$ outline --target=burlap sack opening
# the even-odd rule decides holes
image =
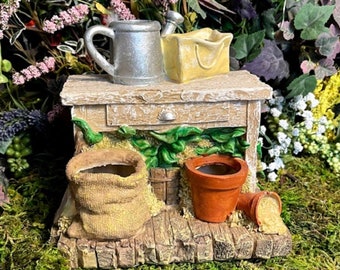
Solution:
[[[71,193],[75,201],[76,207],[79,214],[73,221],[67,232],[70,237],[78,238],[115,239],[128,238],[136,234],[142,227],[145,222],[152,216],[145,200],[145,193],[147,189],[148,173],[145,163],[142,157],[139,153],[125,149],[112,149],[107,149],[93,150],[78,154],[69,161],[66,168],[66,174],[70,182],[70,187]]]

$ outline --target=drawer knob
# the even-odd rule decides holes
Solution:
[[[174,121],[176,118],[175,114],[173,112],[169,111],[162,111],[159,115],[158,119],[161,121]]]

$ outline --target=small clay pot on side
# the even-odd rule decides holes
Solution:
[[[245,182],[248,174],[248,168],[247,164],[244,160],[224,155],[215,154],[208,156],[200,156],[190,159],[185,162],[185,166],[187,175],[191,189],[193,207],[194,211],[195,217],[201,220],[214,223],[224,222],[229,215],[235,210],[238,199],[242,186]]]
[[[278,194],[274,192],[264,191],[259,191],[261,192],[249,193],[241,193],[238,200],[236,208],[238,210],[242,210],[247,216],[249,218],[258,225],[261,225],[261,220],[259,220],[258,210],[258,206],[261,199],[265,198],[267,196],[274,198],[277,201],[279,209],[278,209],[281,214],[282,207],[282,203],[280,198]]]

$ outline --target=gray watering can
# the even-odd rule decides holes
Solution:
[[[173,11],[168,11],[166,18],[166,24],[161,31],[161,25],[158,21],[140,20],[113,21],[109,27],[101,25],[96,25],[89,28],[85,33],[84,38],[87,49],[94,61],[108,73],[112,82],[117,84],[134,85],[146,85],[156,83],[164,80],[163,59],[161,40],[161,36],[173,33],[178,25],[184,20],[181,14]],[[110,60],[108,61],[95,47],[93,43],[93,39],[96,34],[106,36],[110,38]]]

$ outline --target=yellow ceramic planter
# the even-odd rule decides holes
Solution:
[[[195,31],[183,34],[170,34],[162,38],[163,55],[165,71],[169,79],[180,83],[187,82],[194,79],[214,76],[215,75],[228,73],[230,69],[229,66],[229,50],[233,35],[230,33],[224,33],[208,28],[204,28]]]

